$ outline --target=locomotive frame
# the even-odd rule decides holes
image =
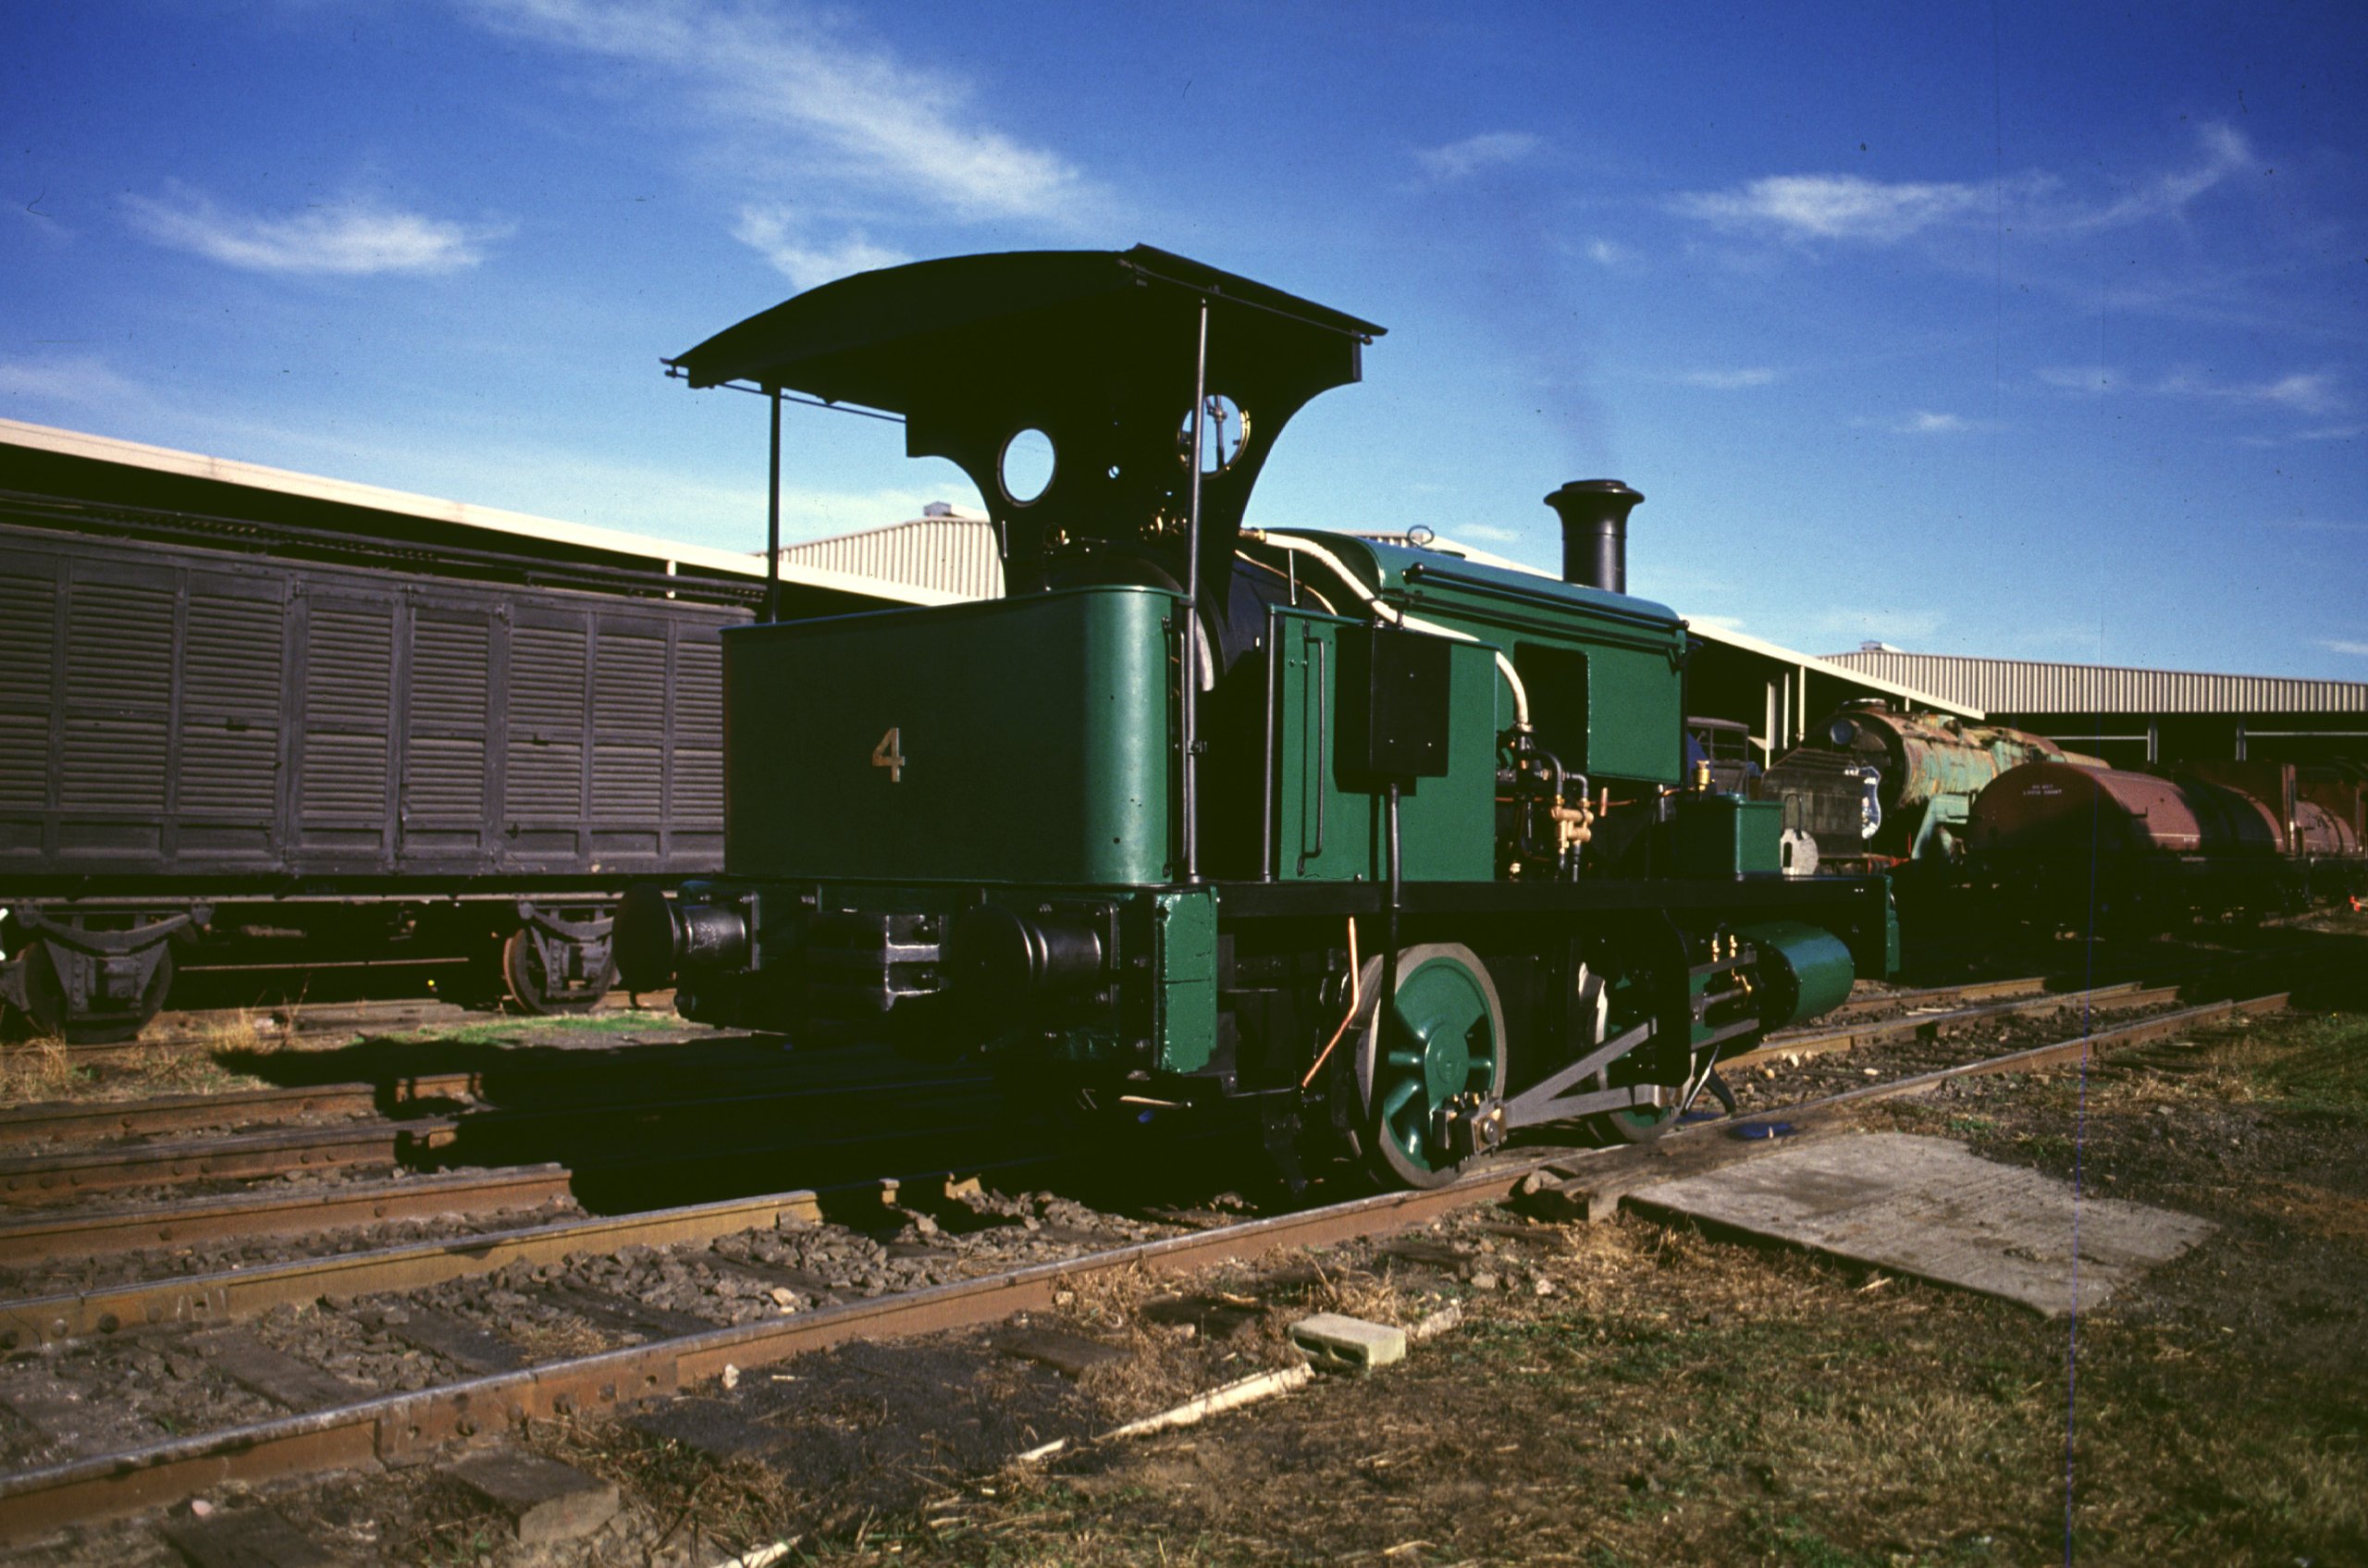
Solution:
[[[1564,581],[1340,535],[1243,528],[1249,488],[1282,426],[1311,396],[1355,379],[1379,327],[1182,257],[1141,248],[954,258],[868,273],[800,295],[670,362],[693,385],[734,384],[903,415],[910,452],[952,457],[989,498],[1013,597],[985,604],[736,628],[726,635],[726,872],[667,898],[638,890],[619,912],[619,964],[637,988],[679,976],[678,1006],[703,1021],[977,1050],[1057,1074],[1100,1102],[1145,1110],[1224,1104],[1254,1110],[1281,1165],[1346,1150],[1387,1183],[1435,1184],[1521,1126],[1585,1117],[1612,1136],[1652,1136],[1716,1082],[1716,1061],[1896,965],[1896,929],[1884,880],[1787,878],[1780,863],[1781,809],[1715,790],[1683,764],[1684,624],[1671,610],[1624,593],[1624,526],[1641,495],[1613,480],[1563,486]],[[1031,429],[1052,438],[1054,475],[1040,494],[1007,482],[1005,456]],[[1221,418],[1238,442],[1229,451],[1205,438]]]

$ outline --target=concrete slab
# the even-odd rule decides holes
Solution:
[[[2132,1203],[2085,1195],[2076,1204],[2071,1185],[2034,1171],[1985,1161],[1952,1141],[1888,1132],[1832,1139],[1628,1192],[1627,1204],[1655,1218],[1683,1217],[1769,1238],[2021,1303],[2049,1315],[2093,1309],[2121,1285],[2193,1246],[2215,1228],[2207,1220]]]

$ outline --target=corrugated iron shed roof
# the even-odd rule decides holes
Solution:
[[[1884,648],[1828,655],[1826,661],[1870,676],[1912,685],[1993,712],[2020,714],[2368,712],[2368,683],[2200,673],[1914,653]]]
[[[663,567],[693,567],[710,573],[761,579],[764,573],[763,551],[748,554],[426,496],[0,417],[0,448],[15,447],[421,519],[641,560]],[[802,564],[784,573],[784,580],[814,587],[916,604],[950,603],[956,596],[880,578]]]
[[[982,513],[947,506],[941,515],[933,506],[929,515],[900,524],[784,546],[780,553],[783,566],[842,573],[887,581],[956,599],[1001,598],[1005,590],[1002,562],[992,522]]]

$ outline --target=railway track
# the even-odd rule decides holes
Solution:
[[[624,1216],[562,1216],[489,1231],[206,1272],[135,1268],[92,1287],[0,1303],[0,1343],[19,1352],[0,1367],[0,1398],[42,1441],[18,1440],[0,1487],[0,1540],[21,1541],[68,1524],[162,1505],[213,1487],[418,1458],[442,1445],[548,1416],[613,1409],[855,1338],[879,1339],[996,1322],[1092,1278],[1127,1271],[1166,1272],[1388,1233],[1523,1191],[1587,1207],[1631,1186],[1745,1152],[1727,1121],[1680,1130],[1654,1144],[1590,1152],[1534,1146],[1495,1157],[1465,1179],[1437,1191],[1386,1194],[1234,1222],[1092,1210],[1062,1200],[991,1193],[975,1183],[852,1184]],[[2275,995],[2159,1012],[2115,1028],[1983,1056],[1971,1036],[2031,1021],[1977,999],[1945,1045],[1962,1059],[1746,1110],[1738,1120],[1811,1128],[1878,1098],[1929,1091],[1967,1075],[2041,1070],[2285,1003]],[[115,1216],[117,1258],[154,1259],[149,1248],[271,1224],[261,1198]],[[161,1355],[179,1358],[175,1396],[152,1398],[121,1370]],[[600,1344],[588,1353],[541,1354],[536,1334],[561,1317]],[[65,1418],[112,1375],[118,1392],[112,1423]],[[31,1217],[0,1225],[0,1249],[57,1247]],[[1912,1033],[1865,1046],[1902,1067],[1936,1044]],[[514,1205],[564,1175],[544,1168],[509,1195]],[[338,1201],[385,1203],[392,1182]],[[155,1438],[164,1403],[179,1436]],[[302,1216],[277,1221],[301,1235]]]

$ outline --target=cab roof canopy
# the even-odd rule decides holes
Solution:
[[[1203,570],[1223,571],[1256,475],[1283,425],[1316,393],[1360,379],[1362,348],[1383,327],[1166,251],[1140,245],[1126,252],[1030,252],[944,258],[856,275],[807,291],[725,330],[668,363],[696,388],[740,382],[903,415],[909,456],[945,456],[974,480],[995,523],[1010,584],[1018,590],[1076,575],[1181,579],[1189,474],[1186,428],[1191,415],[1202,302],[1208,305],[1206,392],[1231,401],[1222,468],[1202,471]],[[1005,481],[1005,456],[1016,435],[1041,430],[1053,446],[1052,478],[1041,488]]]

